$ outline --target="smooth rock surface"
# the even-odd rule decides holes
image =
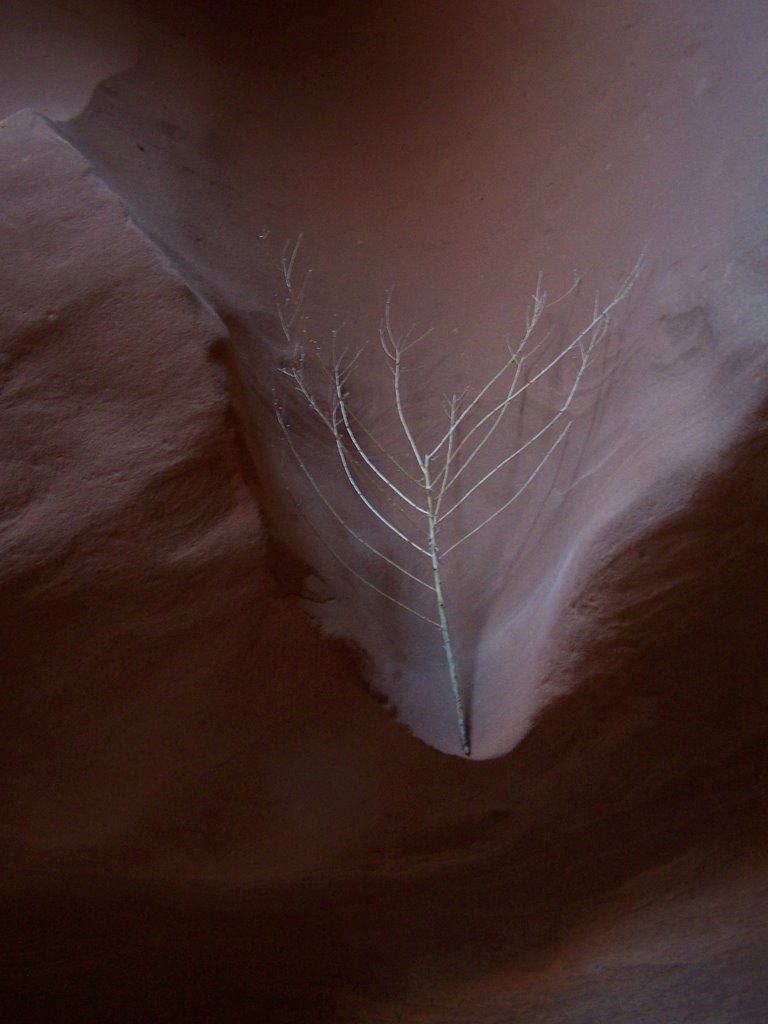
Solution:
[[[437,20],[429,3],[387,7],[366,17],[343,2],[322,18],[309,3],[286,10],[229,3],[188,13],[172,3],[138,11],[142,30],[137,64],[102,81],[81,113],[58,126],[124,200],[136,220],[225,318],[231,333],[240,420],[261,479],[260,498],[276,533],[325,582],[308,608],[325,629],[362,647],[369,655],[368,678],[418,737],[446,752],[460,751],[439,635],[365,587],[337,561],[336,554],[389,593],[394,585],[338,527],[298,472],[275,420],[274,400],[288,404],[304,457],[317,467],[321,491],[341,515],[379,544],[377,524],[355,498],[312,412],[299,408],[279,370],[294,355],[276,320],[286,292],[280,280],[281,254],[301,235],[294,280],[311,271],[301,307],[308,335],[327,351],[334,329],[351,352],[375,338],[385,296],[392,285],[395,328],[434,327],[409,368],[407,399],[420,439],[435,435],[441,394],[481,386],[503,358],[507,335],[517,339],[539,270],[551,297],[567,290],[575,267],[584,277],[577,299],[556,306],[542,324],[560,342],[580,327],[597,291],[606,299],[646,248],[643,273],[616,315],[605,356],[585,382],[576,428],[529,494],[467,547],[446,581],[474,756],[496,757],[514,748],[555,691],[567,685],[560,662],[568,607],[605,557],[606,535],[637,536],[680,508],[766,392],[765,348],[758,339],[768,316],[758,268],[768,229],[764,181],[768,111],[762,40],[768,30],[768,9],[756,0],[728,8],[722,2],[545,4],[488,4],[479,15],[456,3]],[[369,351],[353,395],[379,425],[397,419],[385,400],[386,376]],[[535,431],[536,411],[555,404],[562,378],[515,411],[497,454]],[[511,472],[493,494],[477,493],[467,523],[480,523],[521,480]]]
[[[0,1014],[11,1022],[157,1021],[472,1024],[763,1024],[766,1014],[768,725],[765,508],[768,503],[766,221],[761,128],[766,120],[762,3],[693,3],[447,6],[438,23],[427,3],[364,15],[356,5],[277,7],[77,3],[11,2],[0,10],[4,51],[0,145],[0,716],[3,774],[0,796]],[[455,750],[448,704],[403,642],[402,624],[360,598],[295,511],[305,499],[275,427],[272,391],[282,353],[274,335],[281,244],[304,230],[304,263],[316,269],[306,312],[320,332],[348,312],[352,332],[376,325],[383,293],[396,277],[404,319],[435,320],[440,342],[433,354],[467,377],[492,363],[507,308],[517,314],[538,264],[563,281],[574,262],[593,271],[586,284],[609,290],[648,240],[648,267],[618,330],[619,366],[556,484],[563,494],[523,560],[513,558],[513,530],[487,541],[505,583],[494,591],[467,569],[466,609],[482,608],[472,693],[479,757],[471,763],[424,744]],[[357,653],[319,631],[316,621],[366,643]],[[55,125],[19,106],[32,105],[61,120]],[[372,679],[397,708],[368,692]]]

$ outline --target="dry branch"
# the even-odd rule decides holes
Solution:
[[[575,290],[549,303],[539,275],[520,340],[507,346],[508,354],[497,371],[468,399],[466,391],[446,398],[447,425],[434,444],[422,443],[406,401],[403,382],[404,358],[429,332],[414,337],[414,329],[399,335],[392,325],[392,296],[387,297],[378,334],[379,348],[388,367],[391,382],[392,420],[401,434],[406,456],[397,453],[352,409],[352,382],[363,349],[339,352],[335,333],[327,361],[316,349],[311,371],[307,365],[307,348],[300,330],[306,278],[297,286],[295,279],[300,240],[283,248],[282,267],[286,293],[278,318],[293,356],[282,370],[303,402],[327,429],[349,489],[365,510],[403,549],[394,557],[350,525],[342,511],[327,497],[286,421],[283,404],[276,400],[277,419],[298,467],[330,516],[358,545],[400,574],[400,578],[429,592],[434,612],[429,615],[365,577],[333,548],[334,555],[358,579],[388,600],[439,630],[449,678],[462,750],[469,756],[471,748],[445,600],[444,563],[456,550],[511,507],[528,489],[564,441],[572,425],[572,405],[596,349],[609,329],[613,312],[628,295],[641,271],[642,256],[606,305],[595,302],[588,324],[536,366],[532,366],[533,357],[545,350],[551,335],[535,340],[545,311]],[[486,468],[483,462],[512,405],[571,357],[574,365],[565,396],[543,424]],[[458,524],[457,513],[539,442],[542,448],[521,482],[492,512],[467,528]],[[403,563],[406,551],[417,561],[412,567]],[[456,487],[461,479],[469,482],[460,496]],[[501,397],[492,397],[500,386]]]

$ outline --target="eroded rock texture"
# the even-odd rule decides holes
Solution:
[[[328,10],[77,3],[68,7],[12,0],[0,16],[7,72],[0,126],[0,727],[3,755],[0,843],[0,1009],[14,1021],[368,1022],[578,1024],[761,1024],[766,1017],[768,721],[766,602],[768,471],[764,196],[758,128],[766,123],[762,4],[496,5],[475,13],[449,4],[438,22],[428,4],[367,16],[345,3]],[[404,318],[434,318],[439,342],[426,366],[469,379],[492,364],[504,318],[497,299],[503,259],[518,260],[507,297],[518,312],[537,260],[556,276],[577,258],[595,267],[593,287],[611,288],[647,242],[647,266],[612,344],[616,362],[541,504],[487,540],[497,578],[463,576],[477,761],[456,757],[449,705],[408,644],[408,633],[325,554],[333,535],[316,519],[276,428],[272,395],[285,352],[278,324],[280,251],[302,230],[305,264],[326,277],[306,295],[311,328],[328,333],[345,313],[356,339],[376,324],[387,274],[398,278]],[[323,459],[308,418],[296,422],[310,454]],[[375,404],[378,377],[363,384]]]

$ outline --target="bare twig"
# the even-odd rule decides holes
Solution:
[[[469,756],[471,747],[445,598],[444,560],[501,515],[525,493],[563,443],[573,425],[572,405],[595,352],[607,333],[614,310],[627,297],[641,271],[642,255],[609,302],[602,306],[597,297],[588,323],[564,344],[533,367],[533,360],[551,340],[551,333],[538,330],[546,310],[571,295],[579,283],[549,303],[539,275],[521,338],[515,343],[507,342],[508,355],[485,383],[468,399],[467,392],[444,399],[447,425],[434,446],[421,445],[407,408],[403,382],[404,357],[431,332],[416,335],[415,326],[399,335],[392,325],[391,293],[387,296],[379,329],[379,346],[389,369],[391,385],[391,417],[401,433],[414,468],[408,468],[360,411],[352,408],[353,384],[362,349],[338,353],[336,333],[332,336],[330,364],[312,345],[316,357],[309,373],[300,330],[306,278],[297,290],[294,282],[301,239],[284,247],[281,262],[287,295],[279,311],[281,328],[294,354],[283,370],[303,404],[312,411],[330,434],[341,470],[355,498],[380,526],[415,559],[426,561],[425,578],[354,529],[336,503],[328,498],[301,451],[286,420],[282,404],[276,402],[277,418],[287,443],[304,477],[331,517],[361,547],[394,570],[403,579],[429,593],[434,614],[428,614],[366,578],[332,547],[333,554],[354,576],[383,597],[439,630],[449,678],[461,748]],[[488,466],[491,441],[498,440],[507,413],[518,400],[546,379],[571,356],[576,362],[565,397],[544,423]],[[523,470],[523,479],[496,509],[469,528],[452,526],[453,517],[486,486],[541,441],[544,450]],[[460,497],[448,498],[449,491],[464,477],[468,483]],[[312,382],[315,376],[326,383],[323,397]],[[498,401],[491,397],[497,385],[504,389]]]

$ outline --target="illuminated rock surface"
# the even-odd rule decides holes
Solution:
[[[763,1024],[768,998],[766,587],[768,478],[766,244],[764,7],[756,3],[596,4],[447,9],[437,24],[426,5],[368,16],[343,3],[326,14],[221,8],[199,16],[169,5],[11,3],[0,14],[5,76],[0,87],[0,438],[0,603],[3,1017],[12,1021],[439,1022]],[[605,296],[647,245],[646,268],[616,326],[617,361],[543,502],[487,538],[498,573],[492,588],[470,560],[455,598],[474,672],[468,684],[476,761],[458,759],[445,681],[414,661],[402,620],[348,578],[317,539],[335,540],[319,517],[310,530],[294,506],[306,502],[271,411],[282,352],[275,328],[280,248],[303,231],[302,266],[313,270],[306,315],[326,335],[342,317],[354,339],[372,331],[392,282],[404,322],[434,323],[433,359],[460,380],[487,371],[541,267],[557,291],[575,264]]]

